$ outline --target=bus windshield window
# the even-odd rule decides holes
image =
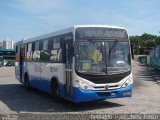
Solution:
[[[108,48],[108,58],[107,62],[108,60],[107,68],[108,74],[116,73],[118,72],[122,72],[129,71],[130,69],[130,58],[129,43],[127,42],[117,42],[116,46],[114,43],[116,43],[114,42],[106,42],[105,44],[109,47],[105,47]],[[109,48],[112,47],[112,49]],[[114,44],[114,47],[113,45]]]
[[[121,41],[115,43],[115,41],[111,41],[97,42],[100,40],[94,40],[94,42],[91,41],[77,42],[76,47],[76,70],[79,72],[89,74],[111,74],[129,71],[131,67],[130,63],[129,44],[128,42],[119,42]]]
[[[101,42],[78,42],[76,48],[77,52],[76,50],[76,69],[80,72],[86,73],[99,74],[106,74],[106,72],[105,61],[104,61],[101,49]]]

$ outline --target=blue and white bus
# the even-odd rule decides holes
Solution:
[[[125,29],[121,27],[102,25],[77,25],[70,28],[28,39],[23,41],[19,41],[16,45],[16,63],[15,67],[16,77],[27,89],[31,87],[47,92],[52,94],[54,100],[58,101],[62,99],[66,99],[77,103],[80,102],[84,102],[96,100],[115,98],[131,97],[132,95],[133,80],[132,79],[131,57],[130,48],[130,42],[127,33]]]

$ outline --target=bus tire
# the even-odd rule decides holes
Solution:
[[[30,90],[30,87],[29,78],[27,74],[25,74],[24,81],[24,85],[27,90]]]
[[[51,88],[51,91],[52,97],[55,102],[62,102],[62,98],[60,97],[60,93],[58,83],[54,81],[55,82],[52,82],[51,86],[52,84]]]

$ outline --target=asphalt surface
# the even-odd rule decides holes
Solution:
[[[20,114],[20,119],[54,119],[53,115],[55,116],[58,114],[75,114],[73,115],[80,114],[121,114],[125,113],[144,114],[159,114],[160,112],[160,84],[155,79],[154,75],[159,75],[159,71],[154,70],[154,69],[143,66],[140,65],[139,62],[133,61],[133,72],[134,84],[133,97],[131,98],[127,98],[111,99],[103,101],[97,101],[85,103],[77,104],[70,102],[66,101],[63,103],[58,103],[54,102],[49,94],[33,89],[29,91],[24,88],[24,86],[15,79],[14,71],[14,67],[1,67],[0,70],[0,114],[4,115],[7,114]],[[63,118],[65,117],[61,117],[59,118]]]

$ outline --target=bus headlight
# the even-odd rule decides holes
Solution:
[[[128,87],[131,83],[131,78],[130,78],[124,82],[122,86],[123,87]]]
[[[84,82],[80,80],[77,80],[79,88],[85,90],[92,90],[93,88],[93,87]]]

